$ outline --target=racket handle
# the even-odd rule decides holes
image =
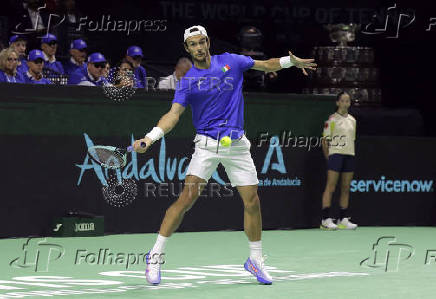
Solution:
[[[133,150],[133,146],[128,146],[127,149],[128,152],[132,152]],[[145,142],[141,142],[140,146],[145,148],[146,147],[146,143]]]

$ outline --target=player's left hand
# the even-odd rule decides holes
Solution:
[[[303,74],[307,76],[308,74],[306,70],[307,69],[309,69],[315,71],[317,66],[314,59],[303,59],[293,55],[291,51],[289,51],[290,59],[291,63],[296,67],[302,69]]]

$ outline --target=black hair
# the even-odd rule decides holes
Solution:
[[[186,59],[190,61],[192,64],[191,58],[186,56],[179,56],[176,61],[175,65],[177,65],[181,60]]]
[[[132,69],[133,71],[134,69],[133,64],[125,58],[124,58],[115,66],[119,69],[120,68],[122,64],[128,64]]]
[[[343,95],[348,95],[350,98],[351,99],[350,95],[346,91],[342,91],[336,95],[336,99],[335,101],[336,103],[340,100]],[[336,106],[335,111],[336,113],[338,110],[338,106]]]
[[[134,68],[133,64],[125,58],[123,58],[116,66],[114,72],[112,80],[115,82],[112,82],[116,85],[120,84],[122,80],[122,77],[120,76],[121,66],[123,64],[127,64],[131,67],[132,71],[132,75],[133,74]]]
[[[259,50],[262,48],[263,36],[262,32],[257,28],[253,26],[245,26],[243,27],[242,27],[239,33],[238,38],[240,45],[240,47],[244,49]]]

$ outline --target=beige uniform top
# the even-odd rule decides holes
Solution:
[[[330,140],[329,147],[329,155],[336,154],[355,155],[356,124],[355,118],[348,113],[347,116],[343,116],[336,112],[330,116],[324,125],[323,137]]]

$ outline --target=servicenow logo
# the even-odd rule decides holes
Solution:
[[[353,192],[433,192],[433,180],[396,180],[386,179],[385,176],[381,176],[379,180],[352,180],[351,182],[350,191]]]

